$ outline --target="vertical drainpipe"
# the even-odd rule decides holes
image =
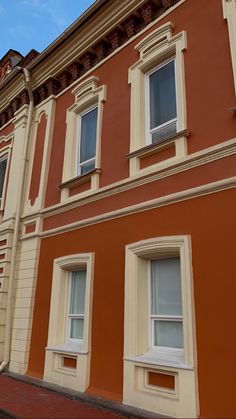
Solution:
[[[11,340],[12,322],[13,300],[14,283],[15,273],[15,267],[16,263],[19,234],[20,223],[23,203],[23,195],[26,176],[26,171],[28,159],[28,154],[32,120],[34,104],[33,95],[30,79],[30,72],[25,68],[18,68],[23,71],[25,82],[29,97],[29,107],[26,127],[25,138],[25,142],[23,154],[21,171],[20,176],[18,193],[16,207],[15,220],[13,236],[12,250],[10,264],[10,268],[8,290],[7,298],[6,319],[5,325],[4,346],[4,358],[0,365],[0,374],[9,363],[10,359]]]

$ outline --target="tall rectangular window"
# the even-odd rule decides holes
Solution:
[[[70,283],[69,302],[68,325],[68,340],[83,340],[84,334],[84,316],[85,300],[86,278],[86,269],[82,270],[76,271],[71,272]]]
[[[0,199],[2,198],[4,185],[5,177],[6,173],[7,161],[7,156],[3,156],[0,160]]]
[[[151,343],[152,347],[183,348],[183,322],[182,309],[181,286],[180,265],[180,261],[179,257],[165,259],[151,260],[151,313],[150,317],[151,321]]]
[[[79,116],[79,150],[78,155],[79,153],[78,164],[78,175],[82,175],[94,169],[95,167],[96,146],[97,134],[97,126],[98,108],[94,107]]]
[[[148,74],[148,79],[149,87],[148,91],[149,101],[149,115],[148,119],[150,142],[154,143],[173,135],[177,132],[177,112],[176,93],[175,70],[175,60],[173,59],[159,66],[155,70]]]
[[[197,375],[195,365],[196,347],[194,317],[194,303],[191,254],[191,236],[165,236],[163,237],[154,237],[126,245],[124,340],[124,387],[123,402],[129,405],[135,405],[145,409],[156,408],[156,413],[170,414],[174,417],[198,417]],[[158,380],[163,372],[165,379],[169,374],[174,382],[174,386],[166,386]]]

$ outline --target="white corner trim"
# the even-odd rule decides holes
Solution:
[[[225,20],[227,20],[228,26],[229,38],[232,64],[234,81],[235,94],[236,92],[236,0],[222,0],[223,4],[223,15]]]

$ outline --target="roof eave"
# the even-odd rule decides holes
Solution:
[[[30,71],[31,70],[35,67],[42,61],[51,53],[76,30],[83,25],[83,23],[91,17],[101,6],[107,2],[107,0],[96,0],[78,19],[74,22],[54,41],[44,50],[40,54],[40,55],[33,60],[27,67]]]

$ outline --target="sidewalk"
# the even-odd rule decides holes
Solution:
[[[96,407],[81,401],[73,400],[53,391],[20,381],[4,375],[0,375],[0,419],[74,419],[124,419],[131,416],[113,412],[101,407]]]

